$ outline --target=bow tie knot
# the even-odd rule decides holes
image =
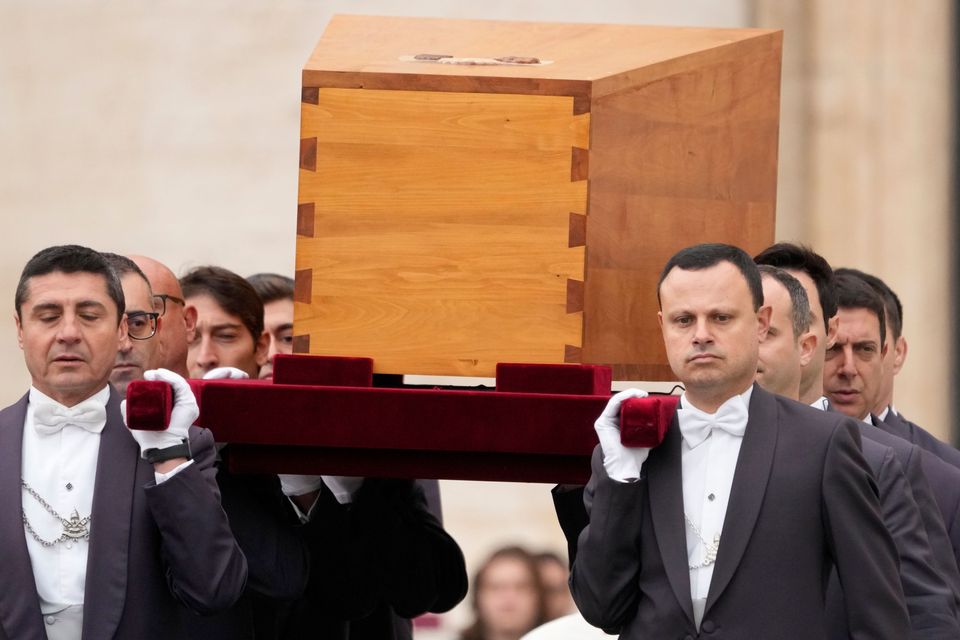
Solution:
[[[681,434],[684,440],[691,449],[695,448],[704,442],[714,429],[719,429],[737,437],[742,437],[745,432],[746,424],[748,420],[748,410],[741,396],[735,396],[727,401],[713,414],[706,413],[686,403],[687,406],[678,410],[678,421]]]
[[[66,407],[56,402],[38,402],[34,408],[33,418],[34,426],[38,433],[42,435],[50,435],[60,432],[64,426],[73,425],[84,429],[92,433],[101,433],[106,421],[106,410],[104,404],[91,398],[71,407]]]

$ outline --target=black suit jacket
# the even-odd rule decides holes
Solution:
[[[229,610],[210,616],[198,616],[185,609],[182,614],[186,640],[269,640],[279,636],[278,610],[302,597],[309,576],[310,556],[302,526],[290,517],[291,505],[282,493],[277,475],[235,474],[229,471],[227,459],[222,459],[218,465],[217,481],[223,506],[237,541],[248,562],[248,580],[242,596]],[[229,457],[229,446],[221,450],[224,457]]]
[[[952,582],[945,573],[950,567],[939,567],[936,555],[930,543],[922,514],[914,498],[914,493],[894,450],[875,441],[863,434],[862,451],[878,486],[882,518],[897,548],[900,570],[900,578],[910,618],[911,639],[942,640],[960,637],[960,626]],[[834,570],[828,589],[827,602],[830,637],[835,640],[845,640],[850,637],[847,621],[848,616],[842,587]],[[936,523],[940,516],[933,505],[930,515]],[[958,574],[954,566],[951,573]]]
[[[902,438],[933,454],[950,465],[960,469],[960,450],[938,439],[923,428],[908,420],[901,414],[894,413],[892,410],[888,410],[887,415],[883,421],[875,420],[874,424],[887,432]]]
[[[737,463],[717,559],[700,631],[717,637],[809,640],[828,637],[824,595],[828,575],[834,563],[845,591],[852,638],[901,640],[911,633],[898,576],[896,550],[881,518],[875,484],[860,451],[856,423],[848,418],[816,411],[808,406],[770,394],[755,386],[750,403],[749,420]],[[570,583],[581,614],[595,626],[619,631],[627,640],[693,637],[699,635],[693,619],[683,509],[680,436],[675,418],[663,443],[651,452],[638,483],[616,483],[606,475],[599,446],[594,452],[592,477],[584,495],[591,522],[581,534]]]
[[[872,415],[873,423],[878,429],[911,443],[922,449],[924,454],[921,458],[923,470],[928,479],[946,528],[956,564],[960,567],[960,467],[960,452],[949,445],[938,440],[917,425],[889,411],[885,422]]]
[[[280,637],[290,640],[309,638],[364,640],[409,640],[412,636],[409,619],[426,612],[444,613],[461,601],[467,592],[467,577],[462,551],[428,509],[422,488],[411,480],[388,480],[367,478],[352,504],[341,506],[325,486],[310,522],[304,527],[311,554],[310,578],[303,597],[281,611]]]
[[[213,440],[209,431],[191,427],[190,434],[194,463],[160,485],[155,484],[153,466],[140,458],[139,447],[123,424],[119,409],[120,397],[111,389],[105,429],[101,432],[94,493],[84,602],[83,639],[88,640],[115,638],[143,640],[184,637],[178,614],[183,606],[203,615],[229,608],[242,592],[247,573],[246,562],[231,533],[220,503],[215,481]],[[0,639],[44,640],[46,635],[24,533],[20,479],[22,439],[28,396],[0,412],[0,563],[5,577],[0,584]]]

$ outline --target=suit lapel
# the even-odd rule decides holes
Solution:
[[[91,534],[86,576],[83,631],[83,639],[113,638],[124,609],[129,559],[129,544],[134,493],[138,485],[137,472],[139,449],[123,422],[119,407],[120,398],[112,388],[107,406],[107,422],[101,436],[97,465],[91,524]]]
[[[749,410],[749,418],[735,470],[728,507],[725,515],[719,550],[711,581],[705,611],[705,615],[725,589],[739,565],[757,521],[771,471],[778,434],[777,404],[773,396],[754,385]]]
[[[907,421],[901,416],[888,409],[887,417],[882,421],[876,420],[873,424],[888,431],[899,437],[915,443],[911,429]]]
[[[22,514],[21,481],[23,429],[28,399],[26,395],[16,403],[0,413],[0,504],[3,508],[0,512],[0,561],[4,574],[3,585],[0,589],[0,622],[7,637],[46,639],[46,633],[43,624],[32,567],[26,543]]]
[[[684,518],[681,468],[681,438],[675,411],[673,419],[662,443],[652,451],[644,467],[646,471],[651,515],[655,534],[668,580],[683,610],[692,624],[694,620],[691,597]]]

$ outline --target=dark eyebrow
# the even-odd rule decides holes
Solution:
[[[210,326],[210,331],[213,332],[226,329],[239,329],[243,327],[243,325],[239,323],[223,323],[219,324]]]
[[[98,301],[94,300],[82,300],[77,303],[76,307],[100,307],[105,308],[104,304]]]
[[[62,311],[63,307],[61,304],[55,303],[49,302],[51,303],[40,303],[33,306],[32,311],[34,314],[47,311]]]
[[[276,331],[281,331],[292,330],[293,326],[293,323],[284,323],[276,327]]]

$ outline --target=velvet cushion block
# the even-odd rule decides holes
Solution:
[[[656,447],[662,442],[675,414],[679,398],[672,395],[651,395],[644,398],[631,398],[623,402],[621,406],[621,443],[628,447]]]
[[[164,430],[168,427],[172,410],[173,398],[171,386],[165,382],[161,381],[133,380],[128,386],[126,395],[127,403],[126,408],[127,424],[130,429],[152,431],[159,431]]]

